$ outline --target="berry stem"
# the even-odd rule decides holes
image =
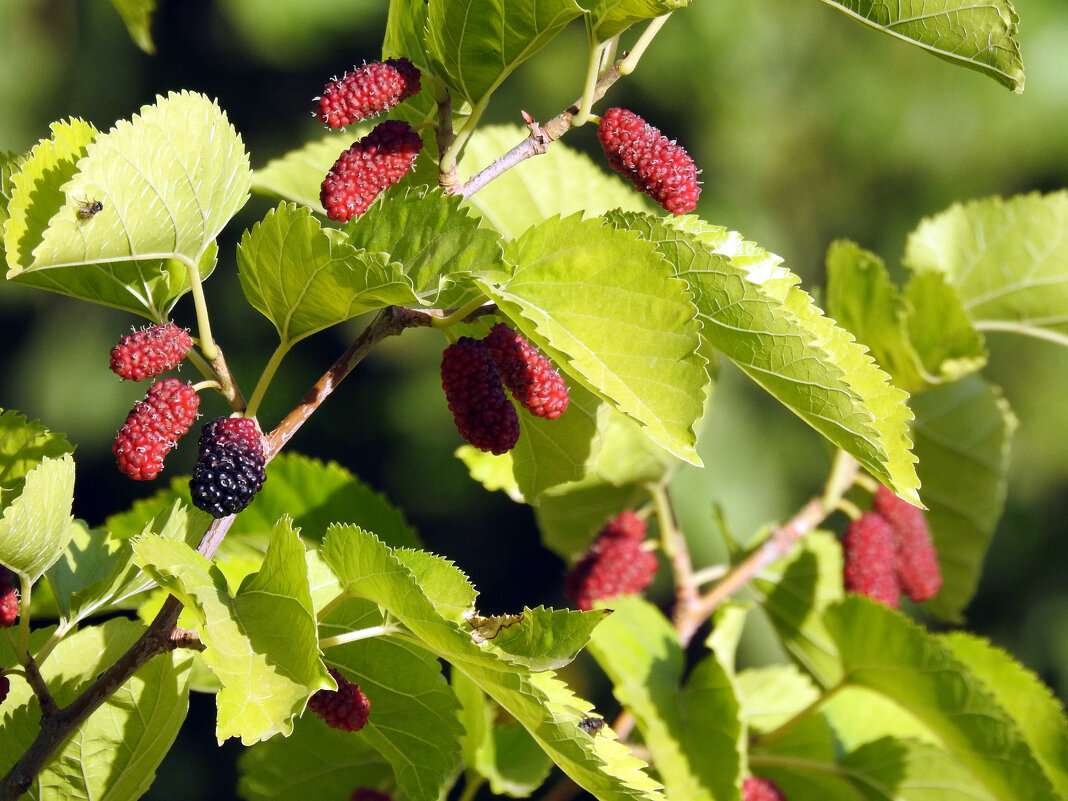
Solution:
[[[255,417],[262,399],[282,360],[292,347],[292,343],[288,341],[282,341],[276,348],[265,366],[255,387],[244,413],[249,417]]]
[[[446,172],[455,171],[459,155],[467,141],[476,128],[497,84],[494,84],[472,107],[471,114],[453,140],[439,162],[439,172]]]
[[[219,354],[219,350],[212,337],[209,317],[199,269],[197,264],[188,258],[179,255],[174,257],[186,265],[197,318],[200,350],[208,361],[214,362]]]
[[[660,30],[670,17],[673,12],[668,13],[653,19],[642,33],[633,47],[618,64],[619,75],[628,75],[632,73],[646,50]]]

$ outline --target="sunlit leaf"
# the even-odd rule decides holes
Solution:
[[[75,465],[70,455],[66,453],[58,458],[46,457],[26,474],[23,492],[5,508],[0,523],[0,562],[21,574],[25,582],[35,582],[61,556],[74,532],[71,513],[74,489]]]

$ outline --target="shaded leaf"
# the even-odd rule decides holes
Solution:
[[[996,797],[987,792],[971,773],[942,749],[925,742],[884,738],[863,746],[839,760],[841,765],[865,797],[874,801],[926,801],[931,798],[940,801],[995,801]]]
[[[588,14],[594,39],[598,42],[603,42],[619,34],[637,22],[652,19],[689,5],[690,0],[598,0]]]
[[[150,31],[152,16],[156,9],[156,0],[112,0],[112,3],[122,18],[132,39],[138,47],[146,53],[155,54],[155,48]]]
[[[905,288],[904,297],[910,308],[908,320],[908,335],[928,374],[927,380],[932,383],[955,381],[984,367],[988,356],[983,336],[975,329],[968,317],[959,294],[946,280],[945,276],[932,270],[914,274]]]
[[[0,509],[21,494],[27,473],[46,457],[57,458],[74,450],[63,434],[51,432],[36,421],[28,422],[24,416],[12,410],[5,410],[0,415]]]
[[[75,466],[69,452],[58,458],[46,457],[26,474],[23,492],[5,508],[0,523],[0,562],[19,573],[24,583],[34,583],[61,556],[74,533],[73,520],[71,514],[74,488]]]

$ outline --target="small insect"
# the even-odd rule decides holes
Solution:
[[[79,219],[87,219],[92,217],[103,209],[103,203],[97,200],[85,201],[81,201],[79,206],[76,211],[76,214]]]
[[[604,728],[606,724],[603,719],[591,717],[585,717],[577,723],[578,727],[588,734],[594,736]]]

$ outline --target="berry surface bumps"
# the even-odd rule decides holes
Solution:
[[[14,574],[6,568],[0,566],[0,627],[4,628],[13,626],[19,616],[19,599]]]
[[[606,111],[600,119],[597,135],[610,166],[625,177],[640,191],[650,196],[662,207],[677,215],[695,210],[700,191],[695,164],[684,148],[667,138],[659,130],[631,111],[616,107]]]
[[[770,780],[754,776],[746,778],[743,783],[742,791],[743,801],[785,801],[785,798],[777,786]]]
[[[336,691],[320,690],[312,695],[308,702],[308,708],[323,719],[331,728],[347,731],[359,731],[368,722],[370,702],[357,684],[350,682],[338,671],[330,667],[329,672],[339,686]]]
[[[198,444],[199,456],[193,469],[190,485],[192,501],[195,506],[218,519],[241,511],[249,505],[265,480],[265,458],[262,436],[255,421],[249,418],[216,418],[204,425]]]
[[[881,485],[874,496],[873,509],[887,520],[896,541],[896,559],[897,579],[902,591],[914,602],[921,602],[933,598],[941,588],[942,578],[935,548],[932,542],[923,510],[916,507],[899,498],[886,487]]]
[[[120,471],[134,480],[150,480],[156,477],[162,469],[165,456],[192,425],[196,418],[200,399],[191,384],[172,378],[156,382],[151,386],[143,399],[135,404],[124,424],[117,433],[112,449]]]
[[[898,608],[900,591],[896,571],[896,545],[893,533],[885,518],[875,512],[866,512],[859,518],[851,522],[846,530],[842,545],[844,561],[843,570],[845,591],[866,595],[892,608]]]
[[[498,455],[510,450],[516,445],[520,433],[518,416],[514,407],[506,396],[498,369],[485,342],[468,337],[463,337],[443,351],[441,366],[441,379],[448,406],[453,415],[455,424],[462,437],[475,448]]]
[[[521,335],[502,322],[495,325],[484,340],[499,371],[502,381],[519,403],[533,415],[549,419],[556,419],[567,409],[569,402],[569,392],[565,382],[546,357],[542,354]]]
[[[406,57],[367,64],[350,71],[340,78],[328,83],[318,101],[317,117],[325,124],[334,128],[346,126],[388,110],[404,100],[418,93],[420,89],[420,72]]]
[[[122,378],[137,381],[158,376],[176,367],[186,356],[192,348],[192,338],[187,330],[179,327],[172,322],[145,328],[124,336],[110,352],[110,369]]]
[[[322,182],[320,200],[330,219],[345,222],[364,213],[382,192],[402,179],[412,167],[422,147],[422,138],[404,121],[388,120],[377,126],[366,136],[352,144],[336,161]]]
[[[631,511],[624,511],[608,522],[601,530],[592,546],[564,577],[563,594],[584,612],[592,609],[595,602],[626,594],[641,594],[653,580],[658,567],[657,557],[642,546],[646,529],[644,521]]]

